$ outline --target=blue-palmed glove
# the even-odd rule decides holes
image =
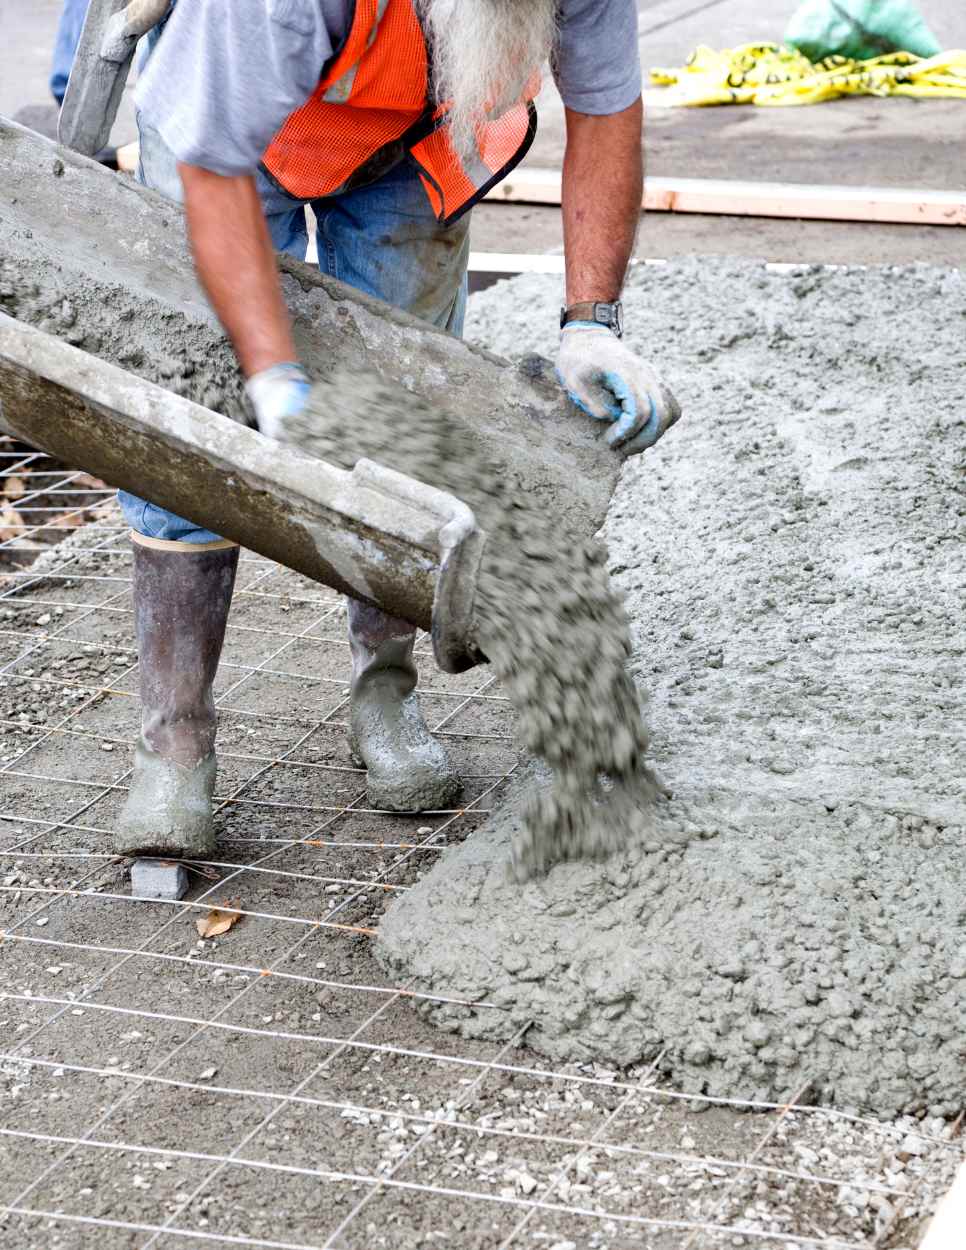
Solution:
[[[652,446],[681,415],[680,406],[671,391],[652,367],[623,344],[610,329],[591,321],[573,321],[562,329],[557,365],[557,377],[573,402],[595,419],[612,423],[606,435],[607,443],[623,456],[635,455]]]
[[[311,388],[307,375],[298,363],[281,363],[251,376],[246,383],[246,391],[255,413],[257,429],[269,437],[284,441],[284,418],[300,415],[307,404]]]

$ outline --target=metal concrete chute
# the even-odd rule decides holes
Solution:
[[[179,206],[80,155],[0,118],[5,194],[0,201],[0,314],[0,424],[26,442],[319,581],[431,631],[441,668],[454,672],[482,661],[474,639],[474,600],[486,526],[493,528],[484,491],[471,495],[437,463],[420,472],[385,439],[385,455],[353,442],[354,423],[376,421],[404,432],[413,400],[428,406],[443,427],[471,429],[481,462],[497,465],[515,495],[533,502],[573,544],[583,542],[601,526],[620,473],[620,460],[601,444],[600,426],[567,402],[546,361],[533,357],[519,368],[289,258],[280,259],[283,291],[292,319],[298,357],[324,393],[320,418],[332,441],[291,438],[284,447],[245,427],[244,387],[231,347],[198,285]]]
[[[0,117],[4,196],[0,198],[0,277],[12,287],[10,301],[0,292],[0,309],[65,340],[89,354],[169,390],[213,395],[204,405],[236,417],[242,402],[242,385],[231,348],[200,287],[189,250],[182,208],[91,160]],[[532,356],[517,366],[350,287],[295,259],[280,257],[283,292],[292,318],[297,354],[314,380],[332,376],[337,370],[351,377],[379,376],[405,408],[413,395],[470,427],[488,459],[506,464],[519,496],[539,501],[576,543],[595,533],[603,522],[621,470],[621,461],[603,444],[602,424],[587,417],[566,399],[547,360]],[[38,293],[32,309],[20,296],[31,288]],[[195,370],[193,382],[183,382],[188,367]]]
[[[160,22],[171,7],[171,0],[91,0],[60,115],[59,138],[66,146],[91,157],[107,145],[133,61],[138,40]]]
[[[446,671],[458,672],[484,660],[472,643],[474,589],[484,538],[468,505],[449,494],[365,459],[346,470],[267,439],[259,433],[69,345],[40,330],[0,313],[0,429],[119,486],[140,494],[299,572],[432,631],[437,660]]]

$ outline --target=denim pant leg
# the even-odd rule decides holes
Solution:
[[[62,104],[66,91],[69,77],[82,31],[90,0],[64,0],[55,39],[50,89],[58,104]]]
[[[256,186],[272,242],[276,250],[301,261],[305,261],[308,245],[308,232],[305,214],[305,201],[300,201],[283,190],[260,170],[256,176]]]
[[[449,228],[439,225],[415,168],[404,160],[376,183],[342,195],[312,202],[318,225],[319,270],[455,334],[461,335],[466,306],[469,247],[469,213]]]

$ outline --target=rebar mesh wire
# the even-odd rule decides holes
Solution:
[[[0,473],[14,476],[19,526],[0,543],[0,958],[0,1158],[0,1247],[165,1247],[232,1245],[294,1250],[424,1246],[652,1248],[909,1246],[963,1154],[954,1125],[876,1122],[809,1105],[807,1086],[789,1106],[701,1098],[667,1086],[655,1064],[621,1072],[590,1065],[550,1066],[525,1047],[526,1028],[502,1048],[436,1032],[417,1013],[422,994],[387,983],[371,953],[382,910],[499,804],[516,763],[509,707],[485,669],[450,678],[436,672],[425,638],[418,647],[423,704],[433,729],[445,738],[467,780],[464,807],[405,818],[372,810],[343,740],[349,666],[342,605],[336,594],[245,552],[217,688],[220,722],[217,858],[190,864],[193,889],[180,903],[132,900],[125,862],[111,854],[111,830],[126,791],[138,717],[127,538],[106,488],[10,445],[0,450]],[[239,913],[237,924],[219,939],[199,940],[195,922],[216,905]],[[86,522],[55,548],[49,542],[65,496]]]

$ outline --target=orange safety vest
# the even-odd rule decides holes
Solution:
[[[356,0],[355,16],[346,43],[309,101],[290,115],[264,154],[262,166],[282,188],[297,198],[309,200],[343,192],[370,182],[406,155],[414,162],[438,220],[448,226],[477,202],[520,162],[530,147],[536,131],[536,111],[531,99],[540,85],[536,76],[528,88],[527,97],[498,119],[484,124],[478,138],[478,152],[472,160],[460,160],[450,143],[445,109],[432,108],[428,46],[413,0]]]

